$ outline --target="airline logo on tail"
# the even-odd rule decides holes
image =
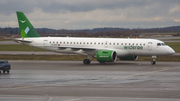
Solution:
[[[23,22],[23,20],[19,20],[23,23],[25,23],[25,19]]]
[[[28,26],[25,30],[26,35],[29,31],[30,30]]]
[[[21,35],[22,38],[35,37],[41,37],[37,32],[35,29],[24,14],[23,12],[17,12],[16,11],[19,25],[19,27]]]

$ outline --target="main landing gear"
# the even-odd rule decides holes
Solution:
[[[83,62],[85,64],[90,64],[91,61],[88,59],[84,59]]]
[[[90,64],[92,59],[92,56],[88,55],[87,59],[84,59],[83,62],[85,64]]]
[[[157,57],[156,56],[152,56],[152,59],[151,64],[154,65],[156,64],[156,59]]]

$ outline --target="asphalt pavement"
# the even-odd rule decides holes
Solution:
[[[11,64],[12,71],[11,69],[10,74],[0,74],[0,101],[38,101],[115,101],[119,100],[126,101],[179,101],[180,97],[180,62],[159,62],[155,65],[151,65],[150,62],[132,61],[118,61],[114,63],[104,63],[102,64],[94,61],[89,65],[85,65],[80,61],[38,61],[12,60],[8,62]]]

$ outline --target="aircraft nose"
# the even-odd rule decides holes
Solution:
[[[175,54],[175,51],[171,48],[169,46],[167,50],[168,54],[172,55]]]

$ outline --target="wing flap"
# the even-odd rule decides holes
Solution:
[[[95,48],[87,47],[70,47],[72,46],[68,47],[59,46],[58,48],[61,49],[72,48],[70,49],[77,50],[97,50]]]

